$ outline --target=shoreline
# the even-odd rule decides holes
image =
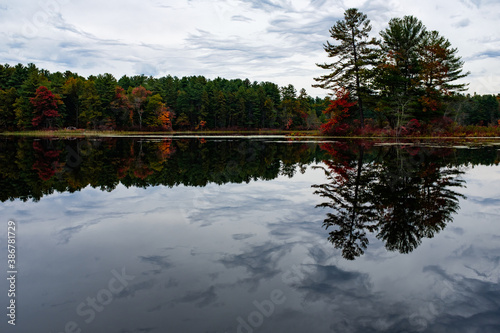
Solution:
[[[330,136],[321,134],[318,130],[237,130],[226,131],[222,130],[196,131],[179,131],[157,132],[119,131],[77,130],[40,130],[36,131],[0,132],[0,136],[7,137],[46,137],[69,138],[100,137],[137,137],[168,138],[174,137],[181,138],[220,137],[256,137],[297,138],[340,139],[344,140],[348,139],[379,140],[483,140],[489,140],[500,141],[500,136],[432,136],[357,136],[353,135],[347,136]]]

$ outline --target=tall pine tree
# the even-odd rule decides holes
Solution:
[[[312,86],[336,91],[342,88],[346,89],[357,102],[361,126],[364,126],[363,103],[363,97],[368,92],[369,70],[376,56],[375,39],[369,39],[369,33],[371,29],[370,21],[367,16],[355,8],[346,9],[343,20],[339,20],[330,30],[331,37],[339,44],[331,44],[328,40],[323,49],[328,53],[328,57],[335,58],[333,63],[316,64],[320,67],[331,71],[330,73],[314,79],[319,83]]]

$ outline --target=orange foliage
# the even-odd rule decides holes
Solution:
[[[165,129],[170,130],[172,129],[172,125],[171,118],[172,114],[169,110],[163,103],[158,111],[158,118],[162,125]]]
[[[202,129],[202,131],[205,125],[206,125],[206,121],[202,120],[201,120],[199,124],[195,127],[195,130]]]
[[[158,148],[159,153],[161,160],[164,160],[168,158],[174,152],[174,148],[172,146],[171,148],[172,140],[165,140],[163,141],[162,141]]]

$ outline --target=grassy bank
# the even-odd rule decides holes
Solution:
[[[120,131],[79,130],[37,130],[33,131],[0,132],[0,135],[7,136],[22,136],[45,137],[106,137],[129,136],[177,136],[181,135],[198,136],[231,135],[272,135],[295,136],[302,136],[306,135],[311,136],[321,136],[320,132],[316,130],[303,131],[281,130],[251,130],[247,131],[243,130],[235,131],[214,130],[194,131],[166,131],[162,132]]]
[[[186,136],[251,136],[255,135],[270,136],[277,135],[291,137],[312,137],[335,139],[379,139],[377,140],[406,139],[422,140],[439,139],[447,140],[452,139],[477,139],[500,140],[500,136],[495,132],[481,132],[477,131],[466,133],[462,131],[455,133],[442,133],[438,135],[423,135],[419,134],[395,136],[381,133],[364,133],[361,135],[324,135],[318,130],[274,130],[270,129],[258,130],[244,130],[232,131],[216,130],[194,131],[169,131],[157,132],[135,131],[113,131],[91,130],[63,130],[40,130],[28,131],[0,132],[0,135],[7,136],[47,137],[70,138],[99,137],[112,137],[133,136],[144,137],[153,136],[157,137]]]

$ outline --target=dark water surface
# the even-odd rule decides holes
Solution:
[[[7,263],[7,224],[10,218],[16,222],[16,326],[8,325],[8,280],[0,282],[3,310],[0,332],[104,332],[108,333],[155,332],[500,332],[500,146],[492,145],[465,147],[450,143],[391,144],[371,142],[287,141],[283,138],[113,138],[61,140],[1,138],[0,143],[0,173],[1,261]]]

